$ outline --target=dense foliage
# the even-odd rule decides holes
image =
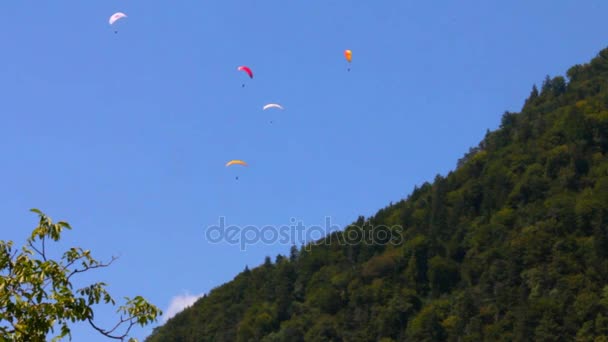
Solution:
[[[546,78],[540,90],[533,88],[520,113],[504,112],[500,128],[487,134],[481,143],[462,158],[455,170],[415,189],[407,199],[387,207],[368,219],[360,218],[343,232],[333,234],[309,250],[293,248],[290,257],[279,256],[252,270],[246,270],[155,330],[147,341],[473,341],[491,340],[512,341],[608,341],[608,118],[608,52],[606,48],[588,64],[571,67],[565,77]],[[403,238],[389,243],[339,243],[349,230],[379,226],[403,226]]]

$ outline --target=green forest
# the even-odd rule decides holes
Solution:
[[[538,87],[534,86],[519,113],[505,112],[497,129],[487,132],[483,140],[460,159],[456,168],[447,175],[436,175],[432,183],[419,184],[405,199],[385,207],[369,218],[360,217],[342,232],[337,232],[310,246],[292,247],[290,255],[269,257],[258,267],[244,270],[230,282],[218,287],[160,327],[155,328],[147,342],[168,341],[383,341],[608,341],[608,130],[608,49],[604,49],[588,63],[570,67],[564,76],[546,77]],[[379,226],[404,228],[391,234],[402,238],[389,241],[346,243],[350,230],[372,230]]]

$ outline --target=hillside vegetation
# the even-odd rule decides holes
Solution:
[[[415,188],[408,198],[384,208],[368,219],[361,217],[343,232],[335,233],[310,248],[293,248],[290,255],[267,259],[262,266],[239,273],[234,280],[219,287],[154,331],[147,341],[291,341],[485,341],[608,341],[608,118],[608,48],[586,64],[574,66],[567,71],[567,77],[547,77],[540,88],[533,88],[520,113],[505,112],[499,128],[486,134],[482,142],[463,157],[454,171]],[[360,229],[370,230],[381,225],[392,228],[394,240],[353,243],[344,243],[349,231]]]

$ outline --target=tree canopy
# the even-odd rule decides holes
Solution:
[[[39,217],[39,223],[20,250],[16,249],[13,241],[0,241],[0,339],[6,341],[44,341],[52,334],[54,342],[66,337],[71,337],[69,324],[76,322],[88,322],[92,328],[110,339],[121,340],[128,339],[131,328],[136,325],[144,326],[155,321],[163,312],[140,296],[126,298],[126,302],[117,309],[118,321],[114,327],[100,327],[95,323],[93,305],[100,304],[116,305],[115,301],[106,289],[106,283],[99,282],[74,290],[72,281],[81,274],[100,268],[108,267],[116,258],[104,263],[93,258],[90,250],[74,247],[64,252],[58,261],[50,257],[49,244],[60,240],[63,230],[72,228],[67,222],[61,221],[55,223],[38,209],[32,209]],[[132,338],[128,341],[137,341]]]

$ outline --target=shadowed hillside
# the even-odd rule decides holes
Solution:
[[[480,341],[486,340],[517,341],[608,341],[608,93],[608,52],[606,48],[589,63],[570,68],[565,77],[546,78],[539,89],[533,88],[520,113],[504,112],[500,128],[487,134],[483,141],[460,160],[456,170],[414,189],[407,199],[386,207],[370,218],[361,217],[343,232],[335,233],[310,248],[292,250],[290,256],[279,256],[254,269],[246,270],[155,330],[147,341]],[[347,243],[350,237],[377,230],[379,226],[391,227],[392,234],[376,234],[372,240]]]

